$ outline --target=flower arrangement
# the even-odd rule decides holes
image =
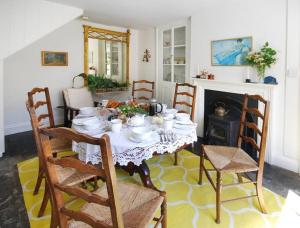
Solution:
[[[265,75],[266,68],[270,68],[272,64],[276,63],[277,58],[276,57],[277,52],[273,49],[269,47],[269,43],[267,42],[266,42],[260,51],[254,52],[249,52],[246,58],[248,63],[252,66],[255,67],[258,73],[258,77],[261,79],[263,79]]]

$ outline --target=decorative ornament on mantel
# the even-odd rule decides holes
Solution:
[[[249,52],[246,58],[249,65],[256,69],[259,81],[259,82],[263,83],[264,81],[265,73],[266,69],[271,67],[274,63],[275,64],[277,59],[276,56],[277,53],[273,48],[269,47],[269,43],[267,41],[262,48],[258,51],[254,52]]]
[[[151,58],[150,49],[146,49],[144,53],[143,60],[141,61],[145,62],[149,62],[150,58]]]

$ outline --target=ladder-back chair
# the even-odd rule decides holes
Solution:
[[[152,98],[154,98],[155,82],[153,81],[144,80],[141,80],[137,81],[133,81],[132,92],[133,101],[134,100],[143,100],[148,101]],[[145,96],[145,93],[150,94],[150,96]],[[137,95],[140,94],[141,94],[141,96]],[[142,87],[138,86],[141,85]]]
[[[197,87],[188,83],[176,83],[175,91],[174,96],[173,104],[173,108],[175,108],[179,105],[188,107],[190,110],[190,112],[183,110],[182,109],[177,112],[181,113],[186,113],[190,114],[190,117],[193,122],[194,120],[194,116],[196,97],[196,93]],[[183,100],[179,100],[179,97],[184,98],[186,98]],[[192,90],[190,94],[189,89],[191,89]],[[190,102],[186,101],[190,98]],[[184,91],[180,91],[183,90],[184,88]]]
[[[208,145],[202,145],[202,148],[200,161],[199,184],[202,184],[202,173],[204,171],[209,181],[216,192],[216,223],[220,223],[220,215],[221,203],[231,202],[235,200],[245,199],[251,197],[257,197],[263,214],[267,212],[264,200],[263,198],[262,187],[264,164],[268,127],[268,123],[270,107],[270,103],[258,95],[249,95],[245,94],[240,123],[240,127],[237,144],[237,147],[232,147]],[[225,200],[221,201],[221,189],[230,186],[243,184],[252,183],[256,186],[256,194],[248,196]],[[222,175],[227,173],[235,173],[238,177],[238,183],[222,184]],[[251,145],[253,149],[257,151],[258,155],[258,162],[252,159],[242,148],[242,143]],[[258,108],[252,108],[248,106],[248,100],[251,99],[257,101],[259,105],[258,107],[263,106],[263,112],[260,112]],[[250,122],[246,120],[246,114],[255,116],[258,120],[259,125],[254,122]],[[244,135],[246,128],[255,132],[256,137],[252,137]],[[212,165],[213,169],[207,169],[204,164],[204,156]],[[209,171],[216,171],[216,183],[215,185],[209,173]],[[247,173],[250,172],[256,172],[256,180],[252,180]],[[243,182],[242,174],[246,176],[247,181]]]
[[[157,224],[161,223],[163,228],[166,228],[166,193],[151,189],[128,183],[117,182],[115,167],[113,162],[110,141],[108,136],[104,135],[100,138],[96,138],[76,132],[74,130],[66,128],[57,128],[55,129],[41,129],[41,139],[43,150],[43,161],[46,168],[46,178],[49,183],[53,210],[51,227],[59,227],[63,228],[68,227],[114,227],[118,228],[129,227],[147,227],[153,219]],[[101,166],[97,167],[80,161],[70,157],[66,158],[55,159],[52,154],[49,137],[60,138],[96,145],[100,147],[102,162]],[[55,164],[67,168],[74,168],[80,172],[100,176],[102,180],[105,180],[105,184],[94,192],[90,192],[78,186],[67,186],[63,183],[58,183],[57,173],[55,169]],[[86,202],[79,210],[74,210],[67,206],[68,201],[63,198],[63,192],[77,197]],[[155,219],[155,212],[161,207],[161,216]]]
[[[32,127],[36,145],[38,151],[39,165],[39,170],[37,183],[34,191],[38,191],[37,186],[40,187],[42,179],[45,177],[45,169],[43,165],[42,158],[42,151],[40,138],[39,131],[40,128],[38,118],[35,111],[34,107],[30,106],[28,101],[26,105],[30,118]],[[68,185],[75,185],[86,182],[91,179],[95,181],[97,180],[96,176],[88,174],[82,174],[73,169],[63,169],[57,166],[56,169],[59,176],[59,181],[64,183]],[[52,152],[55,158],[58,152],[63,151],[70,150],[71,141],[60,139],[60,140],[52,138],[50,141]],[[45,190],[44,195],[40,209],[38,213],[38,217],[43,216],[49,199],[49,189],[46,183],[45,185]],[[58,147],[57,143],[53,147],[53,142],[57,142],[61,142],[60,147]],[[95,183],[95,187],[97,187],[96,182]],[[61,148],[59,150],[57,148]],[[35,194],[38,192],[34,193]]]
[[[48,127],[52,128],[56,126],[55,125],[52,107],[49,91],[48,87],[42,88],[36,87],[27,93],[28,95],[28,99],[26,104],[31,120],[32,127],[35,138],[37,153],[40,154],[40,150],[37,136],[35,130],[40,127]],[[62,151],[71,150],[71,143],[65,142],[61,140],[52,140],[51,145],[55,154]],[[41,162],[39,162],[39,169],[38,176],[34,191],[35,196],[38,192],[42,181],[43,175],[43,171]],[[31,106],[38,121],[32,122],[32,113],[28,110]],[[46,112],[38,115],[37,110],[41,108],[46,106]],[[41,94],[43,100],[37,100],[38,94]]]
[[[188,107],[190,110],[190,112],[188,112],[182,109],[178,110],[179,113],[187,113],[189,114],[192,121],[194,121],[194,116],[196,97],[197,87],[188,83],[176,83],[175,91],[174,95],[173,106],[174,110],[179,105]],[[175,155],[175,160],[174,164],[177,165],[178,161],[178,152],[175,152],[174,157]],[[192,144],[192,147],[194,147],[194,144]],[[185,98],[182,100],[180,99]],[[191,93],[190,91],[191,89]],[[189,103],[188,101],[189,99]]]

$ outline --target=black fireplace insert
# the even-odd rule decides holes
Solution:
[[[237,146],[237,142],[239,130],[240,118],[242,111],[242,107],[244,98],[243,94],[230,93],[226,92],[211,90],[205,90],[204,117],[204,143],[212,145]],[[257,160],[257,155],[256,151],[252,147],[252,146],[246,143],[242,143],[242,147],[253,159]],[[225,116],[221,117],[215,114],[215,109],[220,103],[224,105],[228,112]],[[257,137],[256,133],[252,129],[245,128],[244,135],[252,137],[256,139]],[[257,123],[257,117],[247,113],[246,118],[247,122],[252,122]],[[248,107],[254,108],[258,108],[258,102],[253,100],[249,100]]]

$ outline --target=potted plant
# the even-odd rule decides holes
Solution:
[[[254,52],[249,52],[246,58],[248,63],[257,70],[259,80],[260,80],[262,83],[265,76],[265,72],[267,68],[269,68],[275,63],[276,63],[277,58],[276,57],[277,52],[273,49],[270,47],[268,42],[266,42],[262,48],[261,47],[260,51]]]
[[[122,83],[112,79],[108,78],[104,75],[93,75],[91,74],[87,76],[88,88],[93,92],[100,93],[114,91],[126,91],[130,85],[128,82],[126,82]]]

